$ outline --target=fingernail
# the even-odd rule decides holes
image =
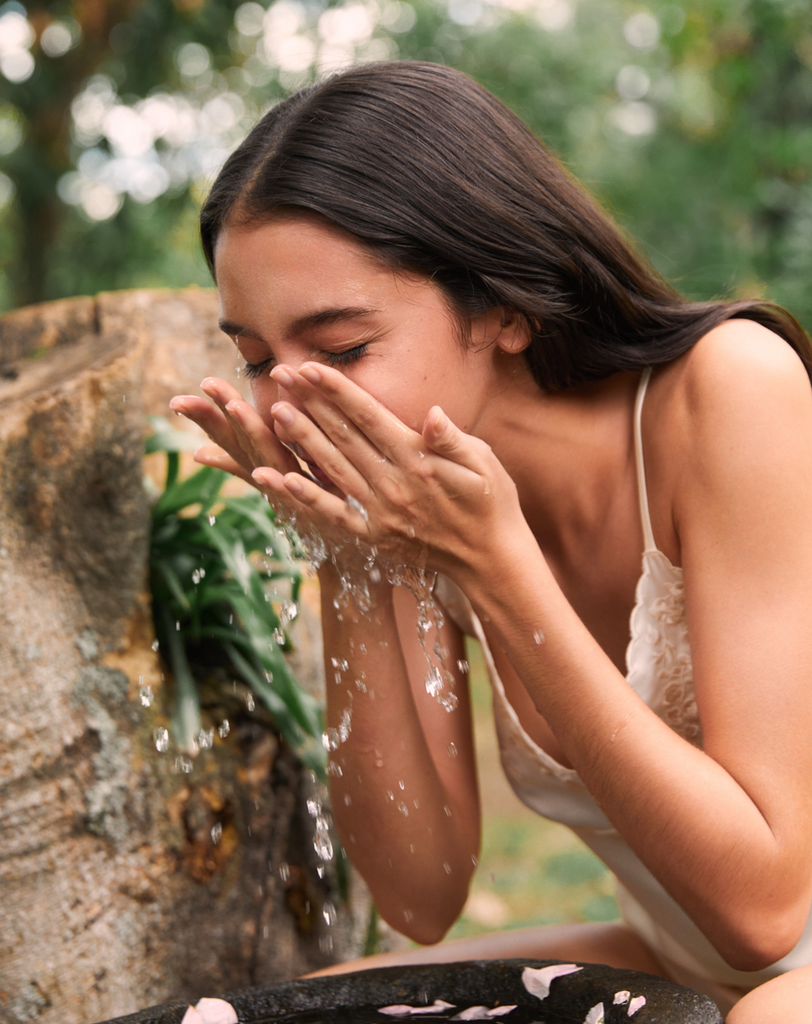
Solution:
[[[294,420],[294,416],[289,407],[281,403],[277,403],[272,407],[271,411],[274,418],[277,422],[284,426],[290,426]]]
[[[207,394],[214,389],[214,378],[208,377],[201,382],[200,387]]]
[[[240,413],[238,400],[233,399],[224,406],[225,411],[232,417],[238,420]]]
[[[301,482],[295,477],[286,477],[284,482],[288,491],[295,494],[300,494],[303,489]]]
[[[173,411],[179,412],[183,411],[184,404],[185,404],[183,399],[179,397],[176,397],[169,401],[169,408]]]
[[[302,377],[311,383],[318,384],[321,382],[322,378],[321,374],[318,368],[307,365],[302,367],[301,367],[299,371]]]
[[[271,374],[272,378],[280,385],[287,388],[292,386],[294,382],[290,373],[284,367],[276,367],[272,369]]]

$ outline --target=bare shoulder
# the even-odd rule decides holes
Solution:
[[[674,454],[697,455],[696,445],[726,448],[733,437],[740,442],[747,437],[794,423],[799,429],[807,417],[812,417],[812,389],[809,376],[799,356],[785,340],[760,324],[748,320],[736,319],[722,323],[703,337],[684,355],[662,370],[655,384],[662,424],[668,434],[667,441]]]
[[[784,339],[751,320],[732,320],[719,325],[698,341],[686,354],[655,373],[651,387],[651,405],[644,409],[647,475],[650,465],[654,516],[668,552],[679,556],[681,526],[710,504],[740,502],[747,496],[801,471],[806,477],[812,462],[812,385],[800,357]]]

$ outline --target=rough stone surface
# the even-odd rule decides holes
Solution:
[[[208,373],[234,378],[235,354],[218,328],[216,295],[194,289],[183,293],[141,291],[62,301],[15,311],[0,320],[0,1023],[82,1024],[134,1011],[142,1005],[286,979],[357,952],[360,923],[341,907],[333,871],[319,879],[306,800],[314,784],[260,714],[239,714],[227,739],[199,755],[191,775],[176,771],[173,757],[156,752],[152,732],[168,720],[169,697],[155,652],[146,582],[150,514],[141,476],[146,414],[166,414],[171,395],[195,390]],[[322,671],[317,649],[299,651],[297,669],[316,690]],[[328,897],[340,908],[329,951],[321,908]],[[139,699],[140,682],[153,687],[155,702],[145,709]]]
[[[281,1021],[289,1014],[301,1014],[301,1020],[321,1024],[353,1024],[353,1015],[346,1010],[374,1010],[391,1004],[426,1006],[439,999],[462,1007],[479,1004],[487,1006],[516,1004],[520,1009],[529,1008],[540,1024],[583,1024],[592,1008],[603,1002],[605,1024],[629,1024],[627,1006],[613,1004],[614,993],[624,990],[646,997],[646,1004],[633,1015],[634,1024],[722,1024],[722,1017],[711,999],[657,976],[584,963],[581,971],[553,980],[548,997],[542,1001],[529,994],[520,981],[524,967],[539,968],[563,961],[506,960],[502,961],[473,961],[432,966],[395,967],[299,981],[222,996],[234,1005],[242,1024]],[[107,1024],[179,1024],[187,1007],[178,1004],[154,1007]],[[420,1016],[408,1018],[381,1017],[380,1020],[420,1020]],[[362,1021],[372,1017],[360,1013],[357,1019]]]

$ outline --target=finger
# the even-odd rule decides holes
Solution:
[[[407,450],[416,451],[420,446],[420,436],[410,429],[373,397],[337,370],[311,363],[305,363],[298,372],[288,367],[275,367],[272,376],[298,398],[335,444],[346,451],[359,435],[375,450],[368,453],[367,458],[378,458],[382,455],[391,461],[402,455],[406,444]],[[286,385],[280,378],[283,372],[291,383]],[[352,459],[357,464],[358,455]],[[360,455],[362,449],[357,446]]]
[[[220,447],[212,444],[204,444],[194,452],[194,461],[200,464],[225,471],[245,481],[255,487],[258,485],[251,475],[250,471],[245,468]]]
[[[218,447],[226,451],[250,473],[253,466],[248,463],[238,439],[225,414],[210,402],[195,396],[186,395],[173,398],[170,403],[170,408],[196,423]]]
[[[285,401],[272,406],[271,413],[288,441],[305,456],[303,460],[317,480],[322,480],[322,475],[345,494],[351,494],[362,503],[367,500],[370,488],[364,476],[353,464],[350,458],[326,436],[322,429],[300,410]]]
[[[223,410],[226,404],[231,401],[244,398],[238,389],[228,382],[219,378],[213,377],[207,377],[202,381],[200,386],[202,391]]]
[[[268,467],[262,467],[255,470],[253,475],[255,481],[272,493],[293,501],[298,505],[308,509],[316,517],[321,517],[345,531],[357,536],[365,537],[368,532],[367,522],[363,515],[338,496],[333,494],[321,487],[315,482],[297,473],[288,473],[283,475]]]
[[[481,475],[484,471],[483,459],[490,450],[489,446],[479,439],[463,432],[454,424],[439,406],[435,406],[430,409],[425,421],[422,435],[426,446],[439,455]]]

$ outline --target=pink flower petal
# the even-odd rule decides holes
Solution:
[[[582,968],[572,964],[556,964],[541,969],[525,968],[522,974],[522,981],[527,991],[541,1000],[545,999],[549,994],[551,982],[556,978],[580,971]]]
[[[631,1000],[626,1014],[630,1017],[634,1015],[639,1009],[646,1005],[646,997],[642,996],[637,996]]]
[[[592,1007],[585,1019],[584,1024],[605,1024],[605,1013],[603,1003],[599,1003]]]
[[[204,1018],[202,1016],[195,1008],[190,1005],[182,1019],[181,1024],[205,1024]]]
[[[378,1012],[391,1016],[413,1016],[440,1013],[448,1009],[455,1009],[454,1005],[438,999],[430,1006],[420,1006],[416,1007],[405,1004],[394,1004],[390,1006],[379,1008]]]
[[[196,1005],[197,1011],[201,1014],[204,1024],[238,1024],[238,1017],[232,1005],[225,1000],[214,998],[201,998]]]

